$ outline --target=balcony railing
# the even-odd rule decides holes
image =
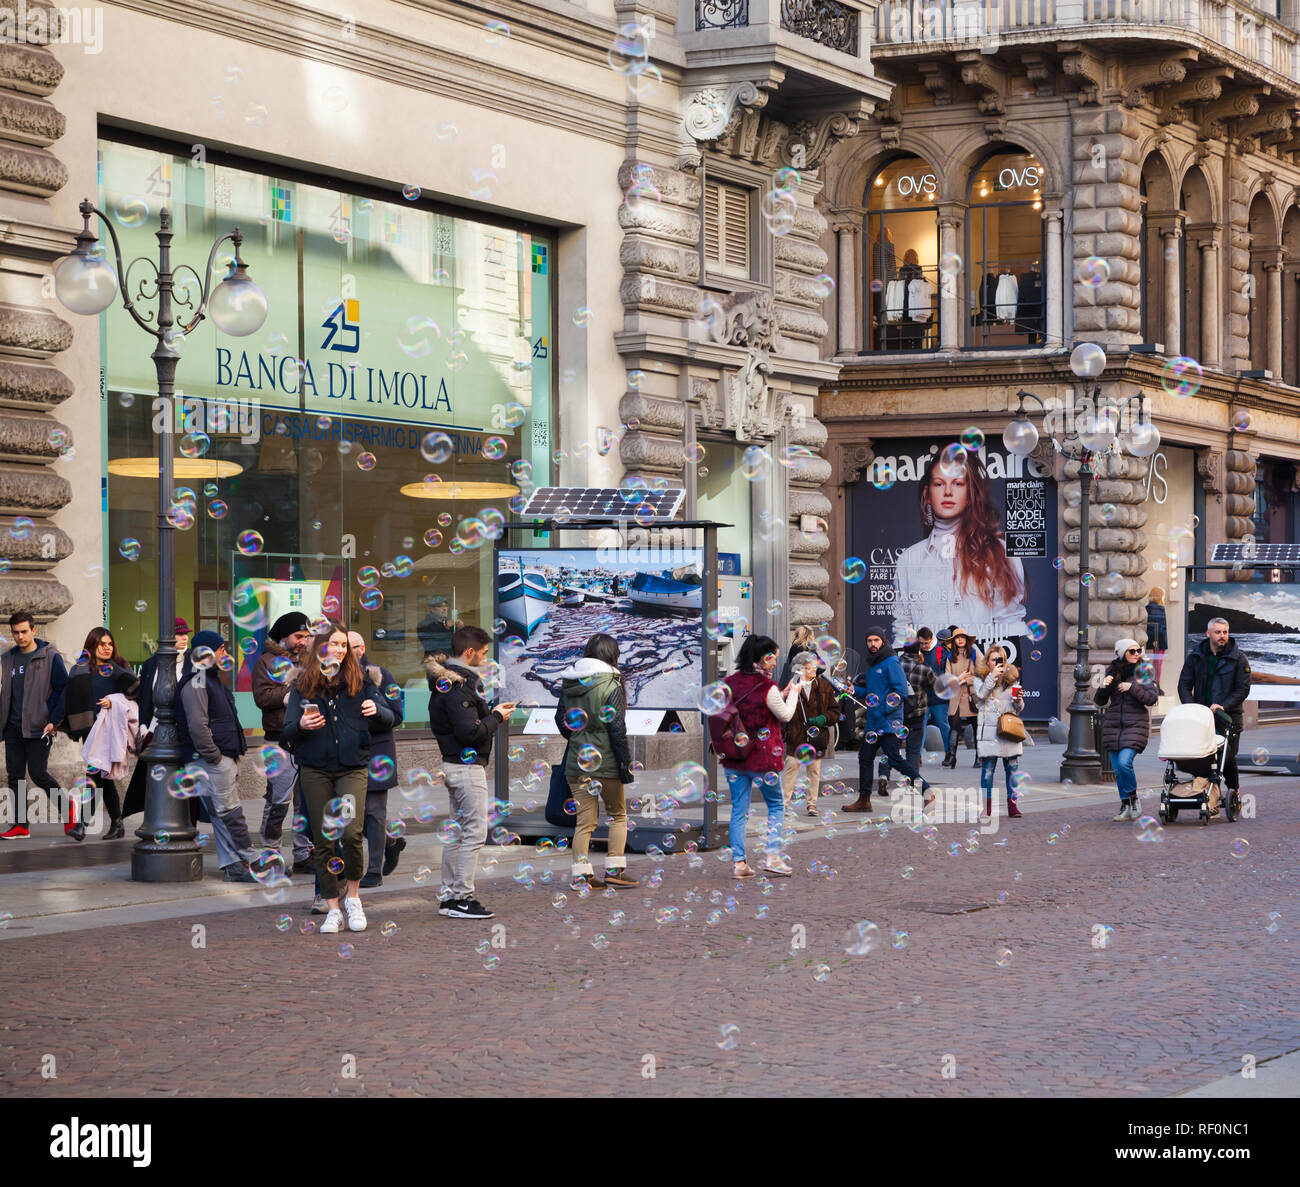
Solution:
[[[1018,35],[1040,33],[1051,38],[1100,34],[1099,25],[1117,26],[1104,35],[1130,35],[1141,27],[1179,28],[1210,39],[1225,48],[1300,83],[1300,33],[1269,19],[1271,15],[1242,0],[882,0],[875,19],[875,53],[889,57],[890,52],[949,42],[966,42],[975,48]]]
[[[779,22],[780,28],[802,38],[841,52],[857,56],[859,52],[859,8],[836,0],[758,0],[754,18],[751,22],[750,0],[695,0],[695,28],[697,32],[718,29],[748,28],[753,25]],[[779,17],[776,11],[779,1]]]

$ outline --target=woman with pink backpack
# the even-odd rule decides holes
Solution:
[[[757,784],[767,807],[768,819],[765,872],[770,876],[791,877],[793,867],[781,853],[784,807],[781,779],[785,756],[781,725],[794,717],[802,686],[797,673],[782,693],[772,679],[778,660],[778,644],[767,636],[751,636],[744,641],[738,655],[736,669],[724,682],[730,691],[729,707],[715,718],[716,726],[711,732],[728,784],[731,802],[730,835],[734,878],[752,878],[756,873],[746,862],[746,833],[751,797]]]

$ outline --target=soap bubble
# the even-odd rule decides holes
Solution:
[[[1092,936],[1091,943],[1094,948],[1106,948],[1111,945],[1114,935],[1114,926],[1099,924],[1094,924],[1092,928]]]
[[[401,192],[404,199],[410,201],[414,201],[418,200],[421,194],[421,186],[411,183],[403,185]]]
[[[1233,841],[1230,852],[1235,859],[1243,859],[1248,855],[1250,847],[1248,840],[1238,838]]]
[[[848,557],[841,564],[841,575],[846,583],[855,584],[860,582],[866,577],[866,565],[859,557]]]
[[[1158,843],[1163,841],[1163,829],[1156,817],[1144,815],[1136,822],[1135,831],[1138,842],[1151,843]]]
[[[734,1050],[739,1044],[740,1027],[734,1023],[727,1023],[720,1027],[722,1038],[716,1045],[722,1050]]]
[[[1098,287],[1106,282],[1110,276],[1110,266],[1105,258],[1093,256],[1084,260],[1080,266],[1079,278],[1082,283],[1090,287]]]
[[[426,434],[421,443],[421,453],[425,460],[431,464],[438,464],[447,461],[452,455],[454,446],[451,439],[445,432],[435,431]]]
[[[1252,753],[1252,762],[1256,765],[1262,766],[1268,763],[1270,758],[1270,751],[1266,748],[1261,746],[1255,748]]]
[[[849,927],[842,940],[844,951],[851,956],[864,956],[879,950],[882,945],[882,937],[877,925],[870,921],[861,921]]]
[[[141,545],[138,539],[131,537],[127,537],[122,540],[119,546],[119,552],[126,560],[134,562],[138,560],[141,554]]]
[[[1200,388],[1203,377],[1202,367],[1196,360],[1186,356],[1179,356],[1167,361],[1162,368],[1161,383],[1163,390],[1168,394],[1177,398],[1185,398],[1195,394]]]
[[[698,700],[698,706],[701,712],[709,716],[713,716],[723,712],[731,701],[731,689],[724,681],[718,681],[704,686],[701,690]]]
[[[1013,951],[1008,947],[1002,946],[997,949],[995,953],[995,962],[998,967],[1005,967],[1009,966],[1013,958]]]
[[[255,530],[250,529],[241,533],[236,541],[238,550],[241,554],[246,556],[255,555],[263,551],[264,541],[260,533]]]

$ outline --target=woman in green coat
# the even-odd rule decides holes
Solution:
[[[630,751],[625,725],[626,695],[618,665],[618,641],[606,634],[596,634],[589,640],[582,657],[561,673],[563,683],[555,718],[561,732],[568,742],[565,772],[578,812],[572,848],[572,875],[574,885],[636,887],[637,880],[626,875],[627,810],[624,786],[633,782]],[[603,798],[609,819],[605,880],[596,879],[589,858],[590,840],[597,824],[599,803]]]

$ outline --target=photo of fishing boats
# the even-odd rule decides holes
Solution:
[[[498,561],[496,615],[506,624],[497,641],[504,682],[503,699],[556,705],[563,671],[580,656],[593,634],[606,633],[617,639],[629,708],[667,709],[695,707],[700,687],[703,635],[702,550],[665,552],[662,567],[649,560],[612,561],[596,550],[501,550]]]

